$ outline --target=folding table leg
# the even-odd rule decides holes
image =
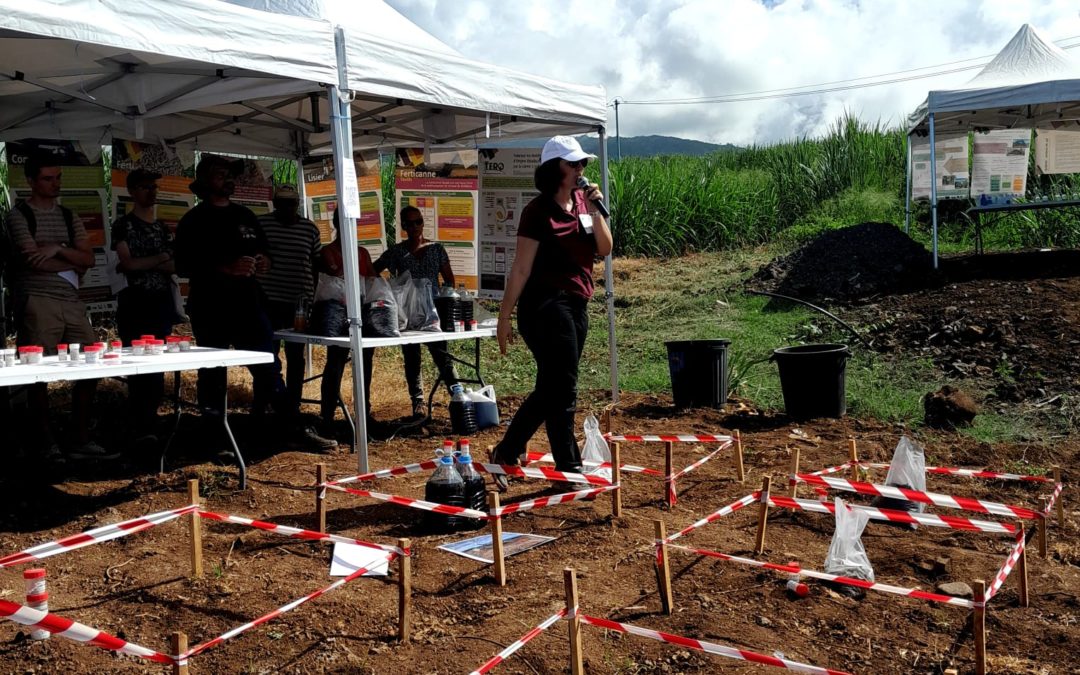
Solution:
[[[164,474],[165,470],[166,457],[178,431],[182,415],[182,402],[180,394],[181,388],[181,371],[173,371],[173,392],[172,397],[174,406],[173,421],[173,427],[163,448],[161,453],[159,471]]]
[[[348,408],[339,394],[338,396],[337,403],[343,412],[344,416],[350,427],[352,440],[351,447],[351,452],[356,454],[359,441],[357,433],[357,424]]]
[[[227,387],[226,390],[222,418],[225,431],[233,450],[240,474],[240,490],[246,489],[246,465],[231,429],[228,420],[228,404]]]

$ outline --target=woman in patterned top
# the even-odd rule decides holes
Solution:
[[[408,238],[386,250],[374,263],[376,274],[388,269],[395,276],[408,270],[413,279],[426,279],[430,281],[433,294],[440,286],[438,276],[442,275],[443,285],[453,287],[455,282],[448,255],[441,243],[431,242],[424,237],[424,218],[419,209],[413,206],[405,206],[400,213],[400,223]],[[426,417],[422,388],[420,344],[401,345],[405,371],[414,417],[421,418]],[[445,341],[426,343],[433,360],[448,388],[458,380],[450,359]]]

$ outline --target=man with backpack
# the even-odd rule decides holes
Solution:
[[[55,353],[58,343],[92,344],[98,340],[87,318],[85,304],[79,299],[78,290],[81,275],[94,265],[95,257],[81,220],[70,210],[58,204],[61,187],[61,167],[56,159],[47,155],[29,156],[23,169],[32,194],[27,200],[16,203],[8,215],[6,230],[9,263],[6,277],[11,282],[18,346],[40,345],[48,353]],[[97,384],[97,380],[80,380],[73,383],[72,414],[74,445],[67,455],[74,459],[106,459],[115,457],[89,438],[89,414]],[[50,430],[47,384],[40,383],[29,386],[29,445],[38,451],[42,459],[51,463],[64,462],[64,457]]]

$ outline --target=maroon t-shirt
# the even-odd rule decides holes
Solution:
[[[596,251],[594,235],[585,232],[578,217],[589,212],[583,192],[579,190],[573,190],[573,212],[568,212],[551,197],[542,195],[536,197],[523,209],[517,235],[538,241],[539,245],[526,288],[530,293],[564,291],[589,299],[593,293],[592,267]]]

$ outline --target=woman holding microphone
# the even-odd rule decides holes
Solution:
[[[517,465],[535,431],[544,423],[557,471],[581,473],[582,465],[580,450],[574,435],[574,416],[576,411],[578,367],[588,328],[587,304],[593,293],[593,262],[612,251],[612,235],[604,218],[598,213],[590,213],[590,203],[604,199],[597,186],[586,183],[577,187],[589,160],[596,157],[584,152],[575,138],[557,135],[545,143],[533,179],[540,194],[523,209],[519,224],[516,253],[499,312],[497,333],[501,354],[515,340],[510,316],[516,304],[518,311],[518,329],[537,364],[536,387],[519,408],[501,442],[495,447],[490,461],[497,464]],[[506,476],[493,473],[493,480],[500,491],[507,490]]]

